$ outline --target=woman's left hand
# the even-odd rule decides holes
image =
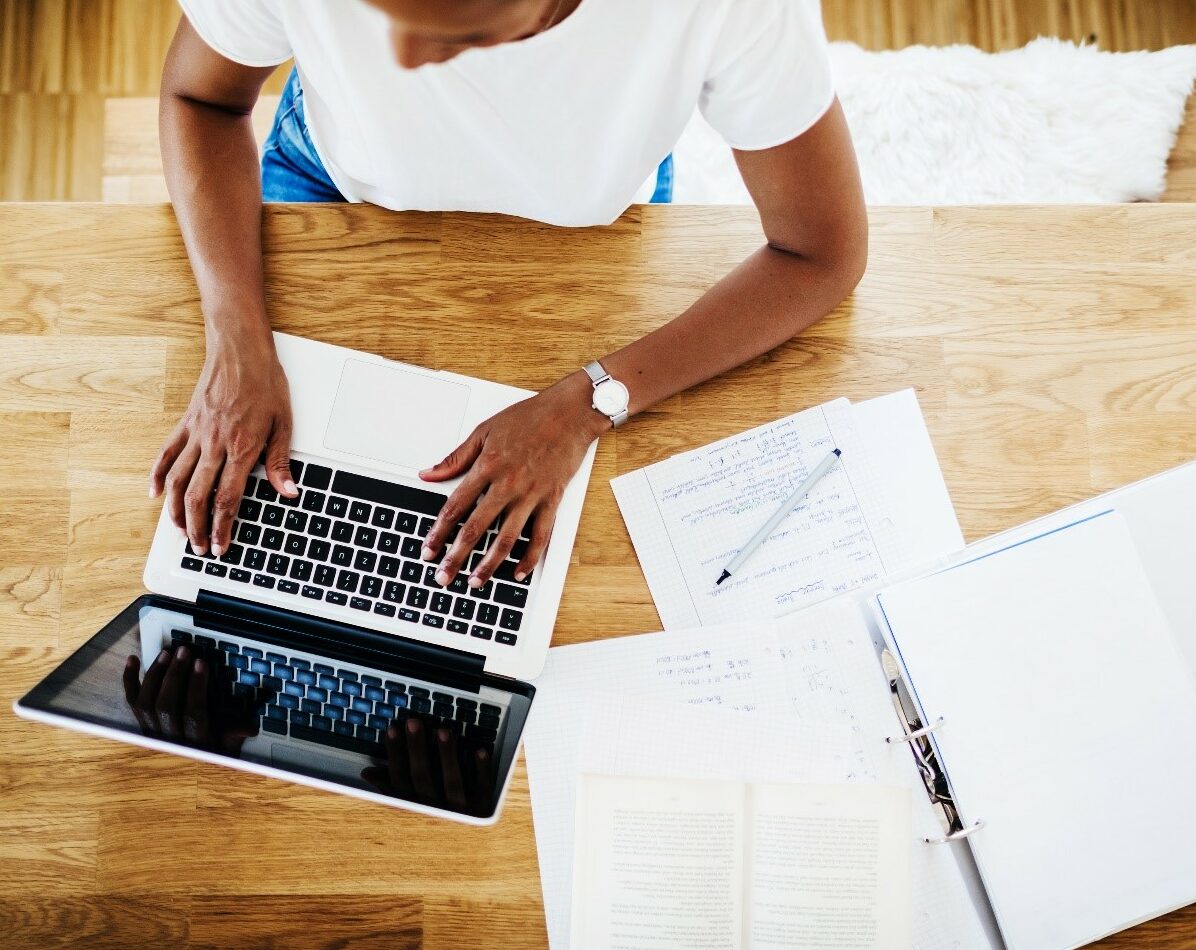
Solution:
[[[476,544],[501,515],[503,522],[487,553],[470,575],[470,587],[482,587],[509,553],[525,527],[530,524],[530,542],[515,568],[514,578],[521,581],[538,564],[547,545],[557,509],[566,486],[579,467],[589,444],[610,426],[610,421],[592,408],[592,386],[587,376],[579,371],[539,394],[513,405],[477,426],[463,443],[438,464],[419,473],[424,481],[443,481],[465,474],[461,483],[449,497],[424,542],[423,559],[442,558],[435,578],[446,587],[467,564]],[[456,525],[464,524],[444,553],[445,546]]]

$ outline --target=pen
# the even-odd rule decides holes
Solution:
[[[716,587],[734,574],[760,545],[770,536],[780,523],[798,504],[839,459],[841,451],[836,447],[824,457],[797,489],[793,492],[740,550],[725,568],[716,582]]]

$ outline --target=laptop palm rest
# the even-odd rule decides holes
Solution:
[[[419,470],[437,463],[459,444],[470,393],[468,385],[389,365],[346,358],[324,438],[324,446],[328,449],[403,467]]]

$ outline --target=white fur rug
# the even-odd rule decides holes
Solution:
[[[832,59],[838,92],[851,128],[869,204],[1100,203],[1158,199],[1164,189],[1166,162],[1196,76],[1196,44],[1154,52],[1112,53],[1043,37],[1021,49],[991,55],[969,46],[935,48],[916,46],[897,51],[868,52],[851,43],[832,43]],[[727,147],[697,113],[675,149],[675,203],[747,203],[749,199]]]

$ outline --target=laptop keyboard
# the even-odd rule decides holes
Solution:
[[[497,738],[502,708],[439,689],[312,661],[294,656],[180,630],[171,631],[172,645],[189,644],[198,656],[203,656],[227,683],[232,695],[254,703],[262,732],[311,741],[347,751],[384,758],[384,732],[390,721],[418,716],[433,726],[450,726],[461,736],[491,747]]]
[[[467,587],[468,573],[463,570],[446,588],[435,582],[436,565],[420,561],[421,546],[447,497],[442,494],[293,459],[292,474],[300,492],[297,498],[280,497],[258,466],[248,480],[228,550],[218,559],[211,552],[199,557],[188,542],[179,566],[253,588],[268,589],[295,599],[295,610],[319,601],[446,632],[515,646],[527,603],[531,574],[517,582],[513,572],[527,548],[528,537],[522,536],[488,582],[477,590]],[[495,536],[496,525],[480,538],[467,563],[470,571],[481,560]]]

